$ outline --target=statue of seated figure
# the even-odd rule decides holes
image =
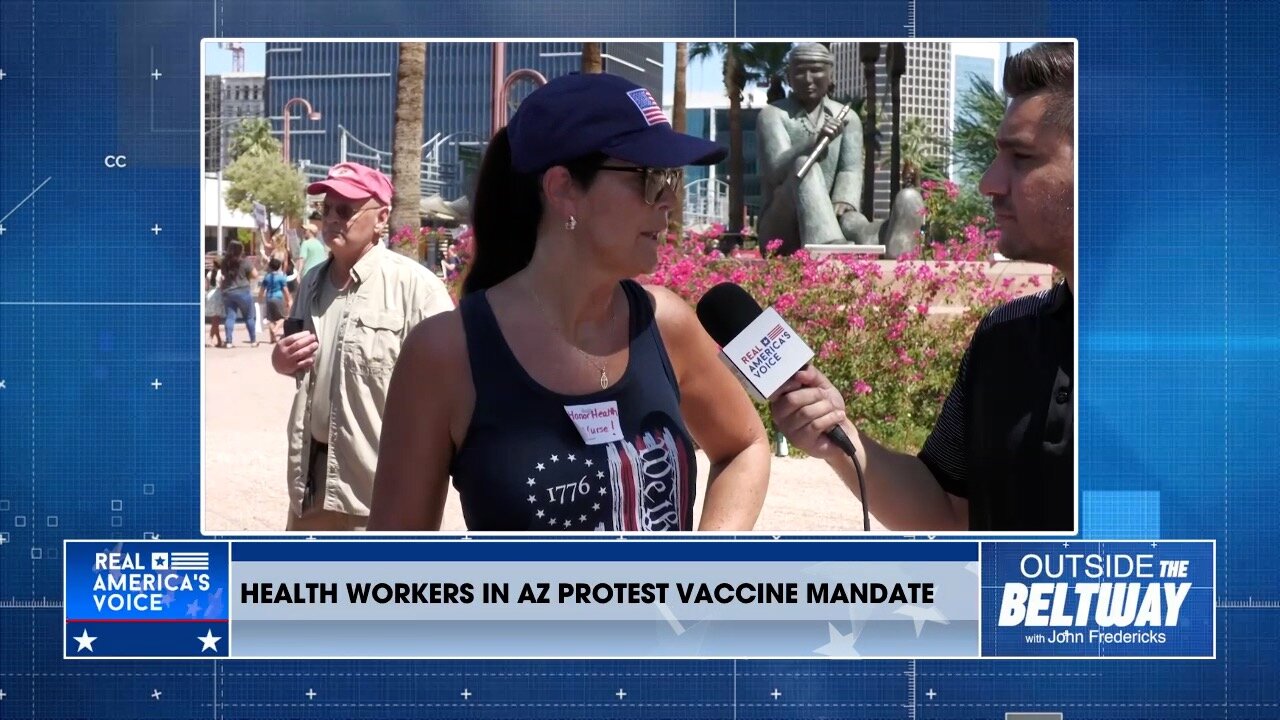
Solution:
[[[763,244],[781,238],[780,254],[791,254],[804,245],[847,243],[886,246],[886,256],[893,257],[914,248],[923,222],[923,199],[913,187],[900,190],[887,221],[871,221],[857,208],[862,191],[863,153],[862,122],[850,111],[843,120],[837,119],[843,106],[827,97],[831,86],[834,59],[830,51],[819,43],[800,43],[789,54],[787,75],[792,95],[761,109],[757,125],[763,206],[758,220],[758,235]],[[831,142],[801,179],[797,174],[825,137]]]

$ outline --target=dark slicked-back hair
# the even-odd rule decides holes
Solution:
[[[1044,123],[1070,136],[1074,133],[1074,46],[1070,43],[1037,43],[1031,47],[1007,58],[1004,70],[1004,90],[1011,99],[1043,92],[1047,94],[1047,103],[1044,118]]]

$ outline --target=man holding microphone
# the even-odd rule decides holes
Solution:
[[[1074,526],[1073,358],[1074,218],[1074,49],[1070,43],[1040,43],[1007,59],[1003,83],[1010,100],[997,136],[997,156],[979,184],[982,192],[991,197],[1000,234],[998,252],[1011,259],[1052,264],[1066,279],[1045,292],[1015,300],[993,310],[981,321],[962,360],[955,383],[921,452],[915,456],[890,451],[856,430],[845,416],[844,400],[826,377],[810,366],[789,381],[771,403],[775,424],[795,446],[828,462],[847,485],[857,489],[857,468],[823,433],[841,426],[854,444],[865,477],[869,506],[884,526],[897,530],[1070,531]]]

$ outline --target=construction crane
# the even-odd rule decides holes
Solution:
[[[232,72],[245,72],[245,51],[242,43],[234,42],[219,43],[219,47],[230,51],[232,55]]]

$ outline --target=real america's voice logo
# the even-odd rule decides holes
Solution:
[[[211,586],[208,552],[95,552],[93,568],[95,574],[92,597],[94,605],[99,612],[162,612],[176,593],[197,591],[208,592]]]
[[[756,378],[760,378],[771,368],[778,364],[781,358],[780,352],[784,345],[792,338],[792,334],[784,324],[779,323],[769,330],[767,334],[741,356],[740,360],[742,365]]]
[[[1074,554],[1025,554],[1019,563],[1022,579],[1033,582],[1007,582],[1003,584],[998,623],[1001,627],[1056,628],[1048,632],[1031,632],[1024,637],[1027,643],[1089,644],[1108,643],[1161,644],[1169,639],[1164,629],[1178,627],[1181,611],[1193,585],[1187,580],[1189,561],[1157,559],[1151,554]]]

